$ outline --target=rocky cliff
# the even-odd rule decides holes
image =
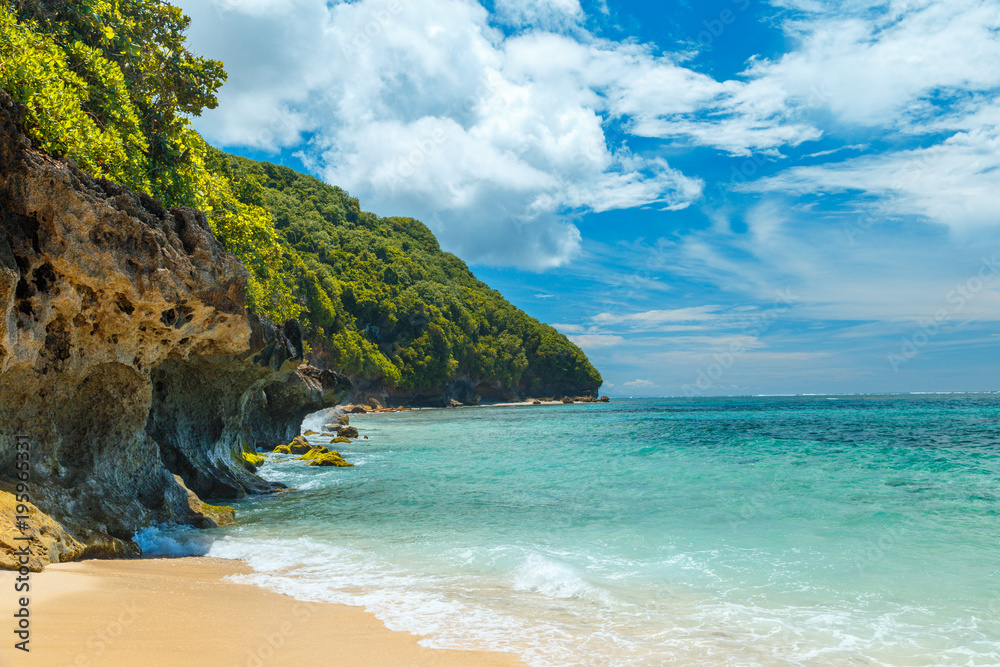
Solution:
[[[302,337],[294,321],[280,327],[245,310],[246,270],[214,240],[202,213],[188,209],[166,209],[154,199],[88,176],[71,163],[38,153],[19,129],[20,109],[0,90],[0,494],[15,490],[16,437],[30,444],[31,496],[39,511],[52,517],[67,533],[41,562],[69,557],[138,555],[132,537],[136,529],[155,521],[210,525],[211,519],[193,509],[186,490],[173,475],[202,497],[231,498],[272,489],[244,464],[239,450],[289,441],[306,413],[339,403],[351,386],[343,376],[302,366]]]

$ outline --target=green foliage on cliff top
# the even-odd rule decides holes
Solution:
[[[370,378],[380,376],[405,391],[431,390],[458,376],[500,383],[527,393],[541,393],[551,387],[598,388],[602,378],[580,349],[555,330],[528,316],[477,279],[457,256],[442,251],[430,229],[411,218],[382,218],[361,210],[358,201],[340,189],[285,167],[226,155],[226,177],[240,184],[246,200],[261,202],[272,212],[275,226],[303,262],[296,284],[306,312],[302,318],[315,355],[351,374]]]
[[[208,162],[208,146],[191,127],[187,116],[217,105],[215,94],[226,78],[220,62],[192,56],[184,47],[184,33],[189,21],[179,9],[161,0],[13,0],[0,3],[0,87],[27,108],[26,129],[41,150],[56,156],[74,159],[82,169],[157,198],[169,206],[190,206],[204,210],[216,235],[249,268],[248,301],[256,311],[278,320],[299,315],[301,309],[288,278],[294,259],[285,256],[266,209],[242,202],[228,180],[214,172]]]
[[[563,336],[520,311],[475,278],[460,259],[442,251],[426,226],[409,218],[380,218],[364,211],[343,191],[288,169],[228,156],[209,147],[191,127],[187,117],[217,105],[215,94],[226,78],[221,63],[192,55],[185,48],[183,33],[190,20],[165,0],[0,0],[0,86],[27,108],[26,129],[42,151],[73,159],[86,171],[156,197],[169,206],[190,206],[204,210],[219,241],[239,258],[251,273],[247,288],[248,306],[277,321],[301,316],[316,356],[334,368],[411,391],[432,390],[461,375],[530,393],[595,389],[602,381],[583,353]]]

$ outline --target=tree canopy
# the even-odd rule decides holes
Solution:
[[[398,217],[381,218],[360,208],[359,201],[338,188],[288,168],[218,153],[219,160],[226,162],[225,172],[233,181],[246,184],[242,189],[249,201],[261,201],[271,213],[277,230],[302,262],[296,290],[303,302],[305,328],[317,359],[357,376],[379,376],[403,390],[429,390],[459,376],[499,384],[529,394],[598,388],[603,380],[581,350],[557,331],[522,312],[476,278],[460,258],[442,251],[432,232],[418,220]]]
[[[12,0],[0,3],[0,85],[27,108],[27,130],[43,151],[75,160],[84,170],[154,196],[169,206],[190,206],[204,210],[214,231],[249,269],[248,298],[254,309],[277,320],[296,316],[302,311],[287,279],[288,262],[266,210],[239,200],[231,182],[213,172],[208,161],[208,147],[191,126],[189,117],[217,106],[216,93],[225,80],[222,62],[196,57],[186,50],[184,32],[190,20],[178,8],[160,0]]]

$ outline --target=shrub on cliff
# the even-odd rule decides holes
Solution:
[[[220,62],[192,56],[184,47],[184,34],[189,21],[178,8],[160,0],[113,2],[106,0],[14,0],[0,3],[0,86],[27,108],[26,128],[41,150],[75,160],[84,170],[153,196],[169,206],[190,206],[204,210],[219,240],[249,268],[248,302],[256,311],[278,320],[296,316],[302,311],[288,278],[295,259],[286,254],[266,209],[240,200],[230,180],[212,171],[207,145],[191,127],[187,117],[217,105],[215,94],[226,78]]]

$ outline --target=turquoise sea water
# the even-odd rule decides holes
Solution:
[[[299,597],[363,605],[392,627],[424,634],[428,646],[511,650],[531,665],[997,665],[1000,659],[1000,395],[960,395],[621,400],[605,405],[482,408],[355,416],[350,421],[369,437],[341,449],[356,469],[310,468],[299,462],[265,465],[263,475],[301,491],[237,504],[242,525],[214,532],[209,555],[247,559],[256,572],[245,580]]]

